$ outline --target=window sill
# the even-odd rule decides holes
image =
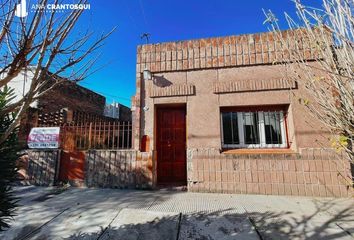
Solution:
[[[290,149],[223,149],[222,152],[222,154],[295,154],[296,152]]]

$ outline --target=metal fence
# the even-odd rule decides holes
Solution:
[[[61,135],[62,143],[63,148],[73,148],[78,150],[99,149],[130,149],[132,146],[132,122],[125,122],[115,121],[113,122],[92,122],[80,124],[75,124],[65,125],[61,127],[62,137]]]

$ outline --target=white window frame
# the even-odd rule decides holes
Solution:
[[[243,118],[242,114],[248,112],[238,112],[234,111],[237,113],[238,129],[239,140],[240,144],[226,144],[222,143],[222,148],[279,148],[286,148],[287,146],[286,128],[285,124],[286,124],[284,116],[284,112],[280,110],[273,110],[269,111],[247,111],[252,113],[257,112],[258,114],[258,127],[260,138],[260,144],[245,144],[244,133],[243,123]],[[279,112],[280,114],[280,126],[281,132],[282,144],[266,144],[265,130],[264,117],[264,113],[266,112]],[[222,141],[223,143],[224,136],[224,132],[223,134],[224,129],[223,127],[222,112],[220,113],[221,129],[221,134]]]

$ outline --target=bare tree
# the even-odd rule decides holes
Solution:
[[[104,40],[111,34],[114,29],[110,32],[93,39],[93,32],[78,30],[75,28],[80,17],[83,13],[88,2],[85,0],[78,0],[75,4],[79,8],[59,11],[52,8],[48,12],[47,4],[47,0],[39,0],[36,4],[36,8],[31,10],[26,17],[19,17],[15,16],[18,1],[12,0],[0,0],[0,22],[1,26],[0,35],[0,89],[11,82],[20,74],[24,71],[31,71],[33,76],[30,84],[29,91],[19,100],[8,105],[1,110],[0,114],[5,114],[11,112],[17,112],[15,120],[11,125],[6,132],[0,135],[0,143],[4,141],[19,123],[21,118],[32,102],[39,98],[55,86],[66,80],[80,81],[89,75],[93,73],[92,67],[97,61],[99,55],[94,53],[104,44]],[[56,6],[63,3],[59,0],[55,0],[50,6]],[[57,76],[65,74],[65,78]]]
[[[264,12],[267,18],[265,22],[269,23],[277,41],[279,42],[278,46],[284,54],[275,61],[284,65],[288,76],[291,80],[295,80],[301,82],[307,90],[307,96],[297,96],[302,102],[305,107],[309,109],[309,112],[322,122],[332,134],[331,142],[333,147],[340,151],[344,150],[351,161],[354,162],[353,142],[354,130],[354,22],[353,14],[354,8],[354,0],[323,0],[322,8],[314,8],[309,6],[305,6],[300,0],[294,0],[297,18],[293,18],[289,14],[285,13],[285,18],[289,26],[291,31],[281,31],[278,24],[278,20],[274,14],[270,11]]]

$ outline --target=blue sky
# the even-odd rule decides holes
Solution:
[[[150,41],[151,43],[219,36],[234,35],[267,31],[267,26],[263,25],[264,17],[262,9],[271,9],[281,21],[284,11],[294,16],[294,3],[290,0],[180,0],[91,0],[91,10],[85,12],[79,23],[79,28],[88,28],[98,35],[104,31],[106,32],[117,26],[116,30],[106,42],[105,46],[100,49],[101,57],[97,67],[105,65],[102,69],[80,83],[80,84],[105,96],[108,103],[115,101],[130,106],[130,99],[135,93],[135,78],[136,46],[145,42],[139,38],[142,33],[147,32],[151,34]],[[286,28],[285,23],[281,26]]]

